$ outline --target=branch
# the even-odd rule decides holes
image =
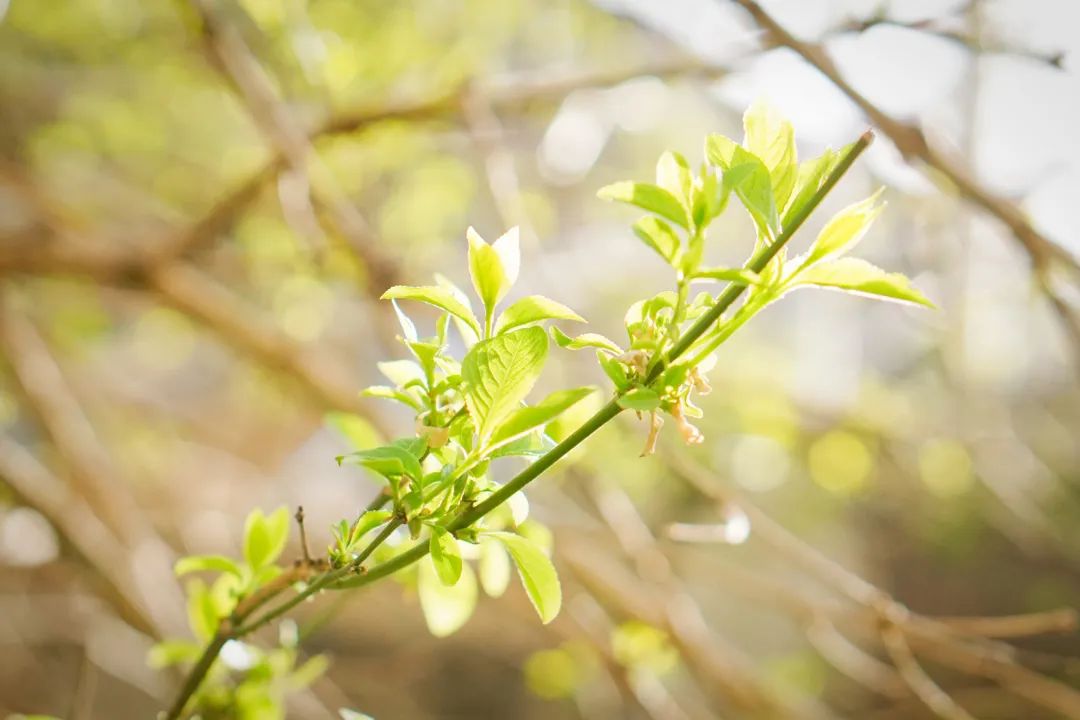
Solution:
[[[894,624],[886,623],[882,629],[881,634],[884,646],[901,676],[915,695],[932,711],[944,720],[975,720],[972,716],[952,699],[925,671],[919,664],[909,646],[902,630]]]
[[[1015,203],[984,188],[956,161],[931,147],[921,129],[916,126],[903,123],[888,115],[862,95],[844,78],[821,46],[801,41],[794,37],[753,0],[734,0],[748,11],[758,26],[764,30],[771,42],[791,49],[822,74],[860,108],[870,121],[884,132],[908,161],[919,160],[949,180],[962,197],[995,217],[1007,227],[1028,257],[1038,282],[1074,345],[1076,356],[1080,359],[1080,322],[1071,308],[1050,285],[1049,272],[1051,265],[1056,262],[1075,274],[1080,274],[1080,262],[1067,251],[1036,230]]]

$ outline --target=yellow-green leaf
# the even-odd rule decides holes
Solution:
[[[561,586],[555,568],[545,553],[531,541],[519,535],[505,532],[489,532],[486,536],[495,538],[501,542],[509,553],[516,566],[524,588],[539,616],[544,624],[551,622],[559,613],[561,606]]]

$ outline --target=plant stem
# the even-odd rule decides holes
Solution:
[[[822,185],[806,204],[789,222],[773,243],[763,246],[748,262],[744,269],[760,274],[816,209],[835,185],[872,141],[874,136],[872,130],[866,130],[832,170]],[[678,340],[662,361],[653,367],[646,378],[646,384],[655,381],[667,366],[683,354],[720,319],[721,315],[733,304],[746,289],[746,285],[729,283],[712,308],[698,319]]]
[[[187,678],[179,696],[166,716],[166,720],[178,720],[191,696],[195,693],[221,649],[228,640],[248,634],[277,618],[326,587],[349,588],[361,587],[405,568],[429,554],[429,543],[419,542],[406,551],[356,577],[345,580],[402,522],[395,517],[353,562],[323,574],[297,595],[248,624],[231,629],[224,622]],[[479,504],[459,515],[447,528],[452,532],[468,527],[489,513],[542,474],[622,411],[616,399],[612,399],[571,434]],[[759,274],[786,244],[873,140],[873,132],[868,130],[855,142],[804,207],[790,221],[773,243],[763,247],[751,257],[744,269]],[[694,323],[675,343],[660,362],[654,364],[646,379],[646,384],[655,381],[667,366],[686,353],[701,336],[708,332],[745,290],[745,285],[729,283],[712,308]]]

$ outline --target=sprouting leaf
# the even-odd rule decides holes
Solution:
[[[244,537],[244,556],[251,568],[256,571],[275,562],[283,550],[288,537],[289,517],[286,507],[280,507],[268,516],[264,515],[260,508],[251,512],[246,519]]]
[[[420,365],[413,360],[399,359],[400,360],[381,361],[376,364],[379,371],[396,386],[400,387],[405,386],[412,382],[424,380],[424,372]]]
[[[711,164],[722,169],[726,173],[732,165],[733,156],[738,143],[728,137],[718,134],[710,134],[706,140],[706,157]]]
[[[456,538],[444,528],[432,526],[429,541],[430,555],[439,579],[444,585],[453,586],[461,578],[463,564]]]
[[[337,458],[338,464],[353,464],[360,465],[388,478],[405,475],[417,480],[422,478],[423,472],[417,455],[398,445],[393,444],[354,452]]]
[[[594,348],[618,355],[623,353],[622,349],[614,342],[602,335],[595,333],[586,333],[572,338],[556,327],[551,327],[551,334],[556,344],[563,348],[574,350],[586,348]]]
[[[688,163],[682,155],[676,152],[666,151],[660,156],[656,168],[656,184],[666,190],[685,206],[689,203],[692,177]]]
[[[492,446],[500,446],[550,422],[596,390],[590,387],[579,388],[553,392],[536,405],[515,409],[496,430],[491,440]]]
[[[767,104],[759,102],[750,107],[744,115],[745,141],[745,148],[762,160],[769,172],[776,207],[781,209],[785,207],[795,185],[799,170],[793,129],[791,123],[782,118]]]
[[[442,582],[430,557],[426,557],[418,563],[417,589],[421,607],[429,631],[436,637],[445,637],[457,631],[471,616],[475,608],[478,594],[476,576],[469,564],[463,564],[461,576],[454,585],[448,586]]]
[[[381,442],[378,432],[367,419],[353,413],[330,411],[323,417],[326,424],[342,436],[352,446],[356,448],[369,447]],[[380,395],[372,394],[378,398]]]
[[[189,641],[167,640],[156,644],[150,650],[147,657],[147,664],[152,668],[159,669],[183,663],[193,663],[198,659],[202,651],[201,645]]]
[[[652,184],[623,181],[606,186],[598,191],[598,198],[627,203],[661,216],[685,228],[689,227],[685,210],[677,198],[665,189]]]
[[[368,387],[361,391],[362,396],[392,400],[406,405],[419,412],[423,409],[422,403],[408,393],[388,386],[377,385]],[[360,447],[373,444],[379,440],[378,436],[373,434],[362,437],[364,441],[354,441],[350,444]]]
[[[641,412],[649,412],[660,406],[660,397],[655,391],[649,388],[641,387],[632,389],[628,392],[620,396],[617,401],[619,405],[625,409],[633,410]]]
[[[390,300],[396,316],[402,329],[405,340],[415,342],[418,338],[417,331],[415,325],[411,320],[400,308],[395,300]]]
[[[692,214],[695,225],[700,228],[704,227],[723,212],[730,196],[732,185],[721,181],[715,169],[706,165],[702,167],[700,177],[694,188],[693,195]]]
[[[548,319],[584,322],[583,318],[566,306],[540,295],[532,295],[520,299],[511,304],[500,316],[496,324],[495,333],[499,334],[532,323]]]
[[[389,520],[394,514],[389,511],[370,510],[363,513],[352,528],[351,531],[352,539],[356,540],[362,537],[369,532]]]
[[[761,281],[759,277],[755,272],[740,268],[710,267],[712,268],[701,268],[695,272],[691,278],[693,280],[714,280],[728,282],[743,285],[754,285]]]
[[[174,572],[177,577],[194,572],[208,571],[230,573],[238,577],[242,577],[242,571],[238,564],[230,558],[218,555],[200,555],[180,558],[174,565]]]
[[[842,290],[857,294],[883,299],[916,304],[932,308],[936,306],[911,284],[909,279],[900,273],[890,273],[866,261],[855,258],[841,258],[834,261],[817,264],[798,274],[795,281],[800,285],[811,285]]]
[[[672,266],[679,265],[680,241],[674,230],[664,221],[652,216],[645,216],[633,224],[633,232],[648,246],[656,252]]]
[[[739,177],[738,181],[732,188],[754,220],[761,234],[768,238],[774,237],[778,230],[777,206],[772,187],[772,181],[768,169],[760,159],[751,153],[738,146],[734,150],[731,167],[728,172]]]
[[[862,238],[884,206],[875,204],[882,191],[881,189],[869,198],[851,205],[837,213],[823,228],[811,246],[803,267],[808,267],[827,258],[840,256],[854,248]]]
[[[193,632],[198,639],[204,642],[214,635],[217,630],[219,620],[212,597],[205,583],[200,580],[193,580],[188,584],[187,589],[188,600],[187,605],[187,612],[189,624]]]
[[[551,622],[558,614],[561,607],[561,586],[555,569],[550,560],[539,547],[526,538],[516,534],[505,532],[491,532],[484,534],[488,537],[494,537],[502,543],[513,559],[526,592],[544,624]]]
[[[786,228],[803,209],[818,190],[839,156],[832,149],[826,149],[822,156],[800,163],[794,195],[790,201],[782,219],[782,226]]]
[[[519,232],[517,227],[512,228],[490,245],[471,227],[467,231],[469,264],[472,281],[475,289],[490,314],[516,281],[520,265]]]
[[[529,327],[502,334],[478,343],[467,353],[462,363],[462,376],[465,386],[466,403],[482,438],[486,438],[524,399],[539,377],[547,356],[548,342],[546,333],[540,327]]]
[[[380,298],[385,299],[408,299],[420,301],[444,310],[465,323],[476,335],[480,335],[480,326],[470,308],[457,297],[448,288],[437,286],[399,286],[390,287]]]
[[[480,542],[480,557],[478,565],[478,571],[480,584],[486,594],[496,598],[501,596],[505,591],[510,581],[511,567],[511,561],[506,551],[500,542],[482,538]]]
[[[300,690],[309,686],[329,669],[329,659],[324,655],[314,655],[291,673],[288,677],[289,687],[294,690]]]

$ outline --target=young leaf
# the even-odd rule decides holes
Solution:
[[[258,570],[273,563],[283,551],[287,539],[289,518],[287,508],[281,507],[266,517],[260,509],[253,510],[246,518],[244,538],[244,557],[253,570]]]
[[[230,573],[238,577],[242,577],[242,571],[238,564],[230,558],[218,555],[201,555],[199,556],[189,556],[181,558],[174,564],[174,574],[179,577],[193,572],[208,571]]]
[[[738,181],[732,188],[754,220],[763,236],[771,239],[778,231],[777,203],[773,193],[771,176],[768,169],[758,157],[736,145],[732,158],[732,166],[728,172],[739,177]]]
[[[403,336],[405,340],[415,342],[418,338],[417,331],[415,325],[411,320],[400,308],[395,300],[391,300],[393,308],[403,332]]]
[[[583,318],[566,306],[540,295],[532,295],[520,299],[511,304],[500,316],[495,327],[496,335],[535,322],[549,319],[585,322]]]
[[[790,201],[782,219],[782,226],[787,227],[795,216],[803,209],[820,187],[823,180],[831,169],[840,155],[830,149],[826,149],[824,153],[817,158],[803,162],[799,167],[794,196]]]
[[[598,196],[602,199],[628,203],[647,211],[652,212],[673,222],[684,228],[689,228],[685,210],[679,200],[667,190],[656,185],[623,181],[606,186],[598,191]]]
[[[478,343],[464,357],[461,373],[465,384],[466,403],[481,437],[486,438],[523,400],[538,379],[547,355],[548,347],[547,335],[542,328],[529,327],[502,334]]]
[[[862,201],[852,204],[835,215],[823,228],[811,246],[803,267],[808,267],[827,258],[840,256],[854,248],[865,234],[884,206],[875,204],[882,191],[878,190],[874,195]]]
[[[436,286],[399,286],[392,287],[382,294],[381,299],[407,299],[416,300],[439,308],[446,311],[463,322],[477,335],[481,333],[479,324],[469,307],[447,288]]]
[[[935,308],[934,304],[917,289],[911,285],[909,279],[899,273],[889,273],[871,263],[855,258],[841,258],[835,261],[817,264],[798,274],[795,281],[800,285],[810,285],[847,291],[853,293],[877,298],[921,305],[926,307]]]
[[[444,585],[439,576],[431,558],[423,558],[418,565],[417,590],[425,621],[432,635],[439,637],[446,637],[457,631],[467,621],[474,611],[477,599],[477,584],[475,574],[469,565],[463,563],[461,576],[453,586]]]
[[[480,555],[478,570],[480,584],[486,594],[495,598],[500,597],[505,591],[510,581],[511,567],[511,561],[502,544],[496,541],[482,538],[480,544]]]
[[[641,412],[647,412],[656,409],[660,404],[660,397],[655,391],[649,388],[639,387],[631,390],[618,398],[618,404],[625,409],[633,410]]]
[[[711,267],[713,268],[702,268],[698,270],[692,275],[691,280],[717,280],[742,285],[754,285],[760,281],[759,276],[751,271],[740,268]]]
[[[669,225],[656,217],[647,216],[634,223],[633,228],[634,233],[647,245],[667,261],[670,265],[675,266],[679,264],[680,244],[679,238]]]
[[[563,348],[575,350],[591,347],[618,355],[623,353],[622,349],[614,342],[602,335],[595,333],[586,333],[572,338],[556,327],[551,327],[551,334],[556,344]]]
[[[350,532],[352,540],[357,540],[375,528],[383,524],[393,516],[393,513],[389,511],[367,511],[362,514],[353,527]]]
[[[408,393],[388,386],[378,385],[370,386],[361,391],[361,396],[392,400],[404,404],[419,412],[423,410],[423,404]],[[361,447],[373,444],[379,441],[378,436],[373,433],[364,437],[364,442],[352,442],[353,445]]]
[[[798,174],[797,156],[792,125],[777,114],[774,110],[764,103],[759,102],[750,107],[744,115],[745,147],[762,161],[769,171],[776,208],[785,208],[794,187]]]
[[[689,203],[692,178],[690,169],[686,160],[681,154],[667,150],[659,158],[656,169],[656,184],[667,191],[685,205]]]
[[[529,540],[519,535],[505,532],[491,532],[485,534],[489,537],[494,537],[502,543],[513,559],[526,592],[544,624],[551,622],[558,614],[561,607],[561,588],[555,568],[543,551]]]
[[[596,388],[584,387],[552,393],[539,403],[533,406],[524,407],[514,410],[495,432],[491,441],[492,446],[500,446],[550,422],[593,392]]]
[[[456,584],[461,576],[463,564],[457,541],[454,536],[441,527],[432,527],[429,542],[431,558],[440,581],[445,585],[452,586]]]
[[[469,264],[472,281],[475,289],[490,314],[516,281],[520,265],[519,235],[518,228],[514,227],[490,245],[471,227],[467,231]]]
[[[355,452],[336,458],[339,464],[355,464],[360,465],[388,478],[396,476],[405,475],[417,480],[422,478],[423,472],[417,456],[402,447],[394,444]]]
[[[370,447],[382,441],[377,431],[368,420],[356,414],[336,411],[331,411],[324,416],[324,420],[328,426],[334,430],[347,440],[349,444],[356,448]],[[406,397],[410,405],[413,399]]]
[[[717,134],[710,134],[706,140],[706,157],[711,164],[721,169],[726,173],[731,167],[735,149],[738,145],[735,141],[725,136]]]
[[[187,593],[188,597],[187,610],[189,625],[197,638],[205,643],[216,631],[220,619],[216,611],[213,599],[205,583],[200,580],[192,580],[187,587]]]

